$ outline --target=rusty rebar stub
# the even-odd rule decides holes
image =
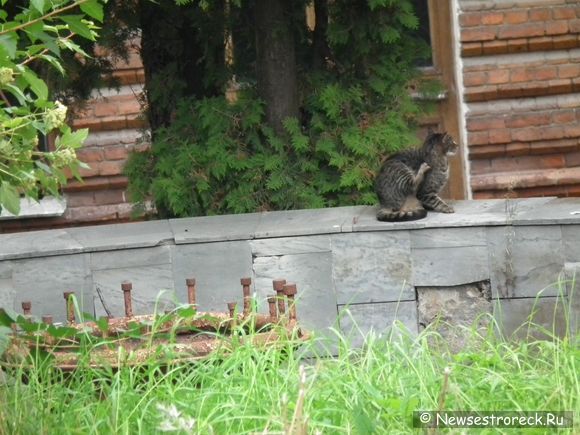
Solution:
[[[295,302],[294,298],[297,293],[297,288],[295,283],[289,283],[284,286],[284,292],[288,299],[289,312],[289,316],[290,320],[296,320],[297,316]]]
[[[237,306],[237,303],[235,302],[230,302],[227,304],[228,308],[230,317],[234,317]]]
[[[30,315],[31,313],[31,302],[29,301],[25,301],[21,303],[21,304],[24,316],[25,315]]]
[[[74,292],[69,291],[67,292],[63,292],[63,296],[66,302],[67,321],[70,323],[75,323],[74,304],[70,296],[74,295]]]
[[[250,288],[251,282],[251,278],[247,277],[243,278],[242,277],[240,281],[243,287],[243,315],[246,316],[250,314],[251,308],[251,293]]]
[[[274,296],[268,297],[267,300],[269,308],[269,314],[272,319],[276,320],[278,317],[277,309],[276,307],[277,297],[275,294]]]
[[[53,323],[53,316],[49,315],[45,315],[41,317],[42,323],[46,324],[47,325],[52,325]]]
[[[132,305],[131,293],[132,287],[132,283],[128,281],[122,281],[121,286],[124,296],[125,316],[127,317],[131,317],[133,316]]]
[[[297,288],[296,284],[292,283],[287,283],[289,284],[285,284],[283,288],[284,290],[285,295],[289,297],[293,296],[297,294]]]
[[[196,304],[196,279],[194,278],[188,278],[186,279],[186,283],[188,294],[188,302],[191,306]]]
[[[278,293],[283,291],[284,289],[284,285],[286,284],[286,280],[284,279],[277,279],[273,280],[273,289]]]

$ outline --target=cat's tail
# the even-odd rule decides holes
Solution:
[[[393,222],[410,221],[422,219],[427,216],[427,210],[422,208],[418,208],[411,210],[402,210],[394,211],[388,208],[380,208],[377,213],[377,219],[380,221]]]

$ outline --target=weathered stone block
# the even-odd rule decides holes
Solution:
[[[471,227],[467,228],[455,228],[433,229],[421,229],[413,231],[410,234],[412,249],[426,249],[441,248],[486,246],[486,235],[484,227]]]
[[[565,265],[563,278],[565,279],[564,283],[570,319],[570,329],[577,334],[580,333],[580,262],[575,263],[568,263]]]
[[[494,300],[494,315],[503,333],[506,337],[515,337],[519,339],[549,339],[550,335],[554,334],[561,337],[565,336],[567,328],[565,312],[566,308],[565,299],[554,297],[544,297],[542,298],[529,298],[507,299]],[[549,334],[544,333],[539,329],[545,329]],[[537,324],[540,328],[533,326]]]
[[[491,276],[492,292],[493,296],[502,298],[513,297],[533,297],[541,291],[543,296],[554,296],[558,294],[557,281],[565,263],[562,245],[562,234],[559,226],[510,226],[499,228],[488,228],[487,233],[489,261],[492,272]]]
[[[524,204],[528,209],[521,212],[517,212],[513,221],[515,225],[542,225],[575,224],[580,223],[580,198],[550,198],[549,201],[538,202],[539,206],[533,207],[532,201],[528,200],[520,204]],[[539,201],[540,197],[535,200]]]
[[[489,281],[480,282],[448,287],[417,287],[418,307],[418,322],[421,329],[425,328],[430,325],[443,336],[451,350],[459,350],[472,338],[468,329],[475,327],[480,334],[484,335],[490,319],[486,314],[492,314],[491,289]]]
[[[326,235],[319,236],[289,237],[266,239],[258,239],[250,241],[251,250],[254,257],[281,255],[326,252],[331,252],[330,236]]]
[[[415,300],[415,293],[411,283],[411,254],[409,233],[405,231],[391,231],[371,233],[355,233],[332,235],[333,277],[339,304],[347,304],[377,302],[386,302],[402,300]]]
[[[389,332],[395,321],[401,322],[408,331],[415,335],[418,331],[417,326],[417,307],[415,301],[408,301],[404,302],[360,304],[345,306],[339,306],[339,317],[340,329],[354,347],[361,347],[364,343],[366,335],[372,331],[377,334],[383,335]]]
[[[325,329],[331,326],[335,323],[337,312],[337,302],[332,280],[332,257],[330,253],[309,253],[292,255],[260,257],[254,259],[255,286],[260,312],[267,313],[266,298],[274,294],[272,287],[272,280],[282,278],[297,284],[298,291],[296,304],[298,320],[306,329],[324,333]]]
[[[174,246],[173,274],[177,296],[181,302],[187,302],[187,290],[185,282],[186,278],[196,278],[197,302],[200,310],[227,312],[227,302],[238,302],[240,307],[243,299],[240,279],[244,277],[252,277],[252,256],[249,241],[227,241],[227,242],[185,245]]]
[[[68,291],[74,292],[82,311],[90,313],[94,312],[92,289],[92,282],[89,267],[89,254],[77,254],[20,260],[13,261],[12,281],[15,291],[14,310],[21,312],[20,302],[25,301],[32,301],[32,313],[39,316],[44,315],[53,315],[55,321],[66,321],[66,314],[65,301],[63,297],[63,292]]]

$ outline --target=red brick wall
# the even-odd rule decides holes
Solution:
[[[564,196],[580,196],[580,2],[576,0],[523,0],[507,2],[499,0],[490,1],[459,0],[461,53],[463,63],[464,99],[467,107],[466,122],[470,165],[471,185],[474,198],[502,197],[506,195],[531,196],[553,195]]]

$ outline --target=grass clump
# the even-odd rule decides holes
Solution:
[[[369,334],[362,349],[353,349],[345,337],[336,332],[336,339],[313,339],[299,347],[290,339],[276,347],[258,348],[242,343],[226,354],[217,352],[204,361],[195,364],[125,368],[115,371],[105,368],[81,369],[65,376],[46,363],[39,362],[31,371],[23,368],[9,370],[0,381],[0,434],[56,433],[63,434],[144,433],[197,433],[202,434],[289,433],[409,433],[412,429],[412,412],[416,410],[470,410],[501,411],[536,410],[571,411],[580,416],[579,350],[577,337],[566,337],[526,342],[510,341],[496,335],[468,341],[466,347],[458,353],[447,352],[434,343],[445,339],[429,328],[416,337],[396,326],[386,338]],[[575,433],[575,427],[561,433]],[[488,433],[497,433],[498,429],[487,429]],[[544,428],[529,433],[544,433]]]

